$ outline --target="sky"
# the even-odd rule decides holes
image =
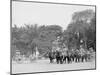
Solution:
[[[72,16],[73,13],[76,12],[82,11],[87,9],[91,9],[95,10],[95,7],[91,6],[87,6],[71,5],[67,5],[55,4],[39,3],[23,2],[19,2],[13,1],[12,4],[12,25],[13,27],[15,23],[18,27],[23,26],[25,25],[23,24],[31,24],[35,25],[33,24],[38,24],[38,26],[45,25],[58,25],[62,27],[64,29],[66,29],[69,23],[71,22]]]

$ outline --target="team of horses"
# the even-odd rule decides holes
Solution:
[[[48,55],[49,55],[50,63],[53,63],[55,58],[57,64],[58,64],[69,63],[67,64],[74,62],[82,62],[86,61],[86,62],[90,60],[92,55],[90,54],[93,54],[89,51],[85,51],[84,49],[82,53],[82,50],[78,50],[79,49],[72,51],[73,50],[63,51],[50,51]]]

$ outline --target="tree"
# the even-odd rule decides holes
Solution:
[[[51,50],[52,48],[52,43],[55,39],[56,41],[56,39],[59,35],[60,37],[62,33],[62,27],[61,27],[57,25],[51,25],[47,26],[41,26],[39,29],[40,32],[39,37],[37,44],[38,44],[39,48],[44,49],[43,53],[47,48],[47,50]],[[41,52],[42,52],[42,51],[41,50]]]
[[[26,25],[22,27],[17,27],[17,26],[16,24],[13,28],[12,26],[12,45],[14,46],[13,48],[13,50],[16,50],[17,49],[20,50],[21,54],[25,54],[26,55],[28,53],[32,53],[32,55],[35,51],[36,47],[38,48],[40,53],[46,52],[46,50],[51,50],[52,48],[52,41],[54,41],[58,35],[59,36],[60,36],[62,32],[62,28],[60,26],[56,25],[51,25],[47,26],[43,25],[41,26],[37,26],[37,24],[33,25],[28,25],[24,24]],[[13,53],[15,52],[13,51],[12,51]],[[16,46],[16,49],[14,49],[15,48]]]
[[[96,19],[93,19],[95,14],[92,10],[85,10],[80,12],[75,12],[72,17],[72,21],[68,26],[65,32],[65,33],[64,37],[65,35],[67,39],[67,44],[71,46],[72,45],[78,45],[75,47],[79,47],[81,43],[83,43],[85,48],[87,48],[87,41],[90,36],[86,36],[90,34],[89,31],[91,32],[90,28],[91,30],[91,26],[93,28],[92,31],[94,29],[95,31],[95,24],[94,24],[90,22],[93,22],[92,19],[94,20]],[[94,33],[90,33],[93,34],[95,37]],[[93,26],[91,25],[93,24]]]
[[[77,21],[87,21],[93,18],[94,16],[95,15],[93,10],[89,9],[86,10],[77,12],[74,12],[73,16],[72,14],[72,21],[76,22]]]

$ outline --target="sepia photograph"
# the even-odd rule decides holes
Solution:
[[[57,72],[61,72],[66,71],[64,72],[71,71],[90,70],[95,70],[96,68],[96,7],[97,6],[93,5],[71,4],[63,3],[43,2],[35,1],[14,0],[11,1],[11,59],[11,74],[26,74],[30,73],[35,74],[33,73]]]

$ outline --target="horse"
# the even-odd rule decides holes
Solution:
[[[62,52],[63,59],[62,57],[63,64],[64,63],[66,63],[67,56],[67,52],[66,51]]]
[[[80,62],[81,55],[80,54],[79,49],[76,49],[75,52],[74,56],[75,58],[75,62]]]
[[[50,50],[49,55],[50,63],[53,63],[53,61],[55,58],[55,53],[51,51]]]

